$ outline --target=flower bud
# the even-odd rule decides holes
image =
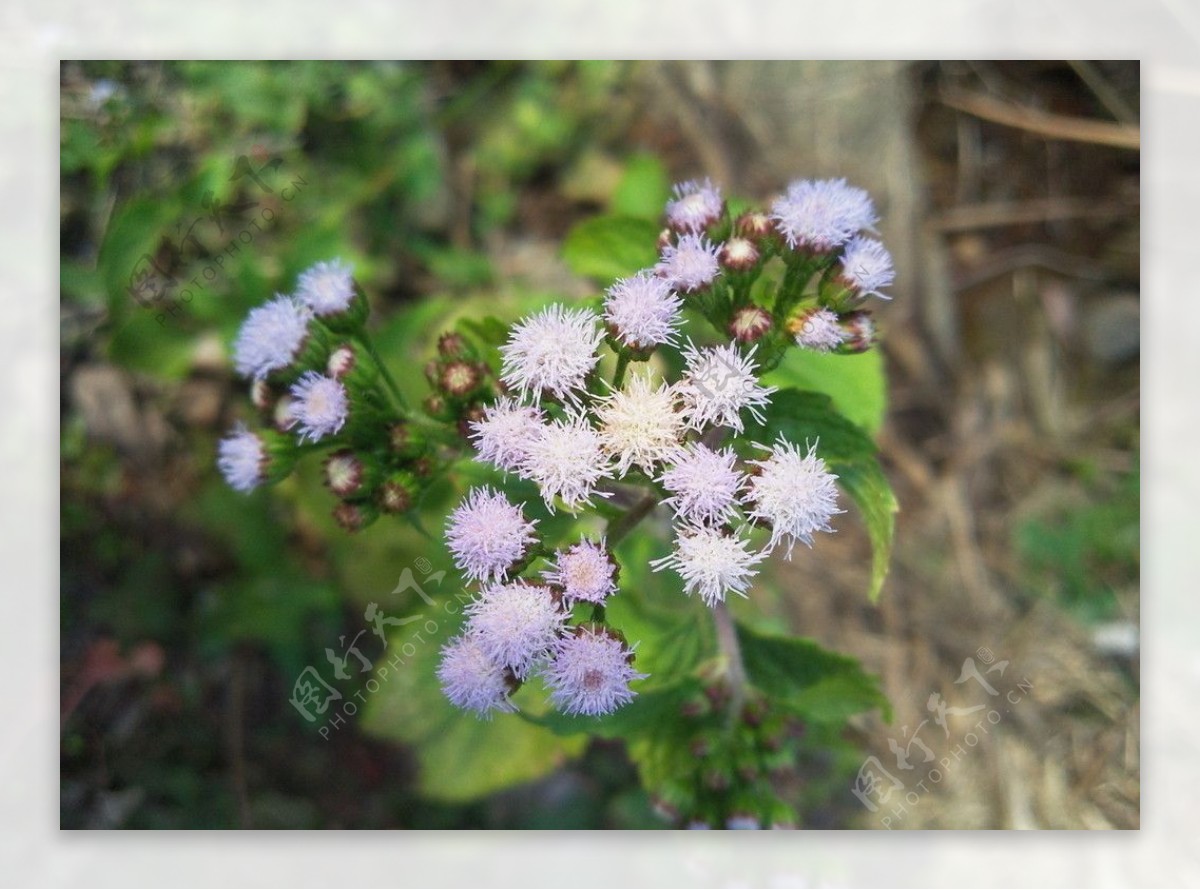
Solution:
[[[466,357],[468,353],[466,341],[459,332],[449,331],[440,335],[437,345],[437,351],[442,357],[453,359]]]
[[[392,453],[402,459],[414,459],[424,454],[428,445],[428,441],[424,434],[413,424],[405,421],[400,421],[390,425],[388,429],[388,441]]]
[[[846,337],[837,350],[839,353],[856,354],[868,351],[877,341],[877,332],[870,312],[866,310],[859,310],[844,314],[840,318],[840,326]]]
[[[377,498],[380,509],[388,513],[402,513],[411,509],[419,492],[419,487],[415,475],[408,471],[400,470],[390,476],[379,488]]]
[[[333,516],[336,522],[345,530],[352,533],[357,532],[378,520],[379,512],[373,505],[367,502],[355,502],[343,501],[336,506],[333,511]]]
[[[751,270],[759,263],[761,256],[760,252],[753,242],[745,238],[736,237],[728,240],[721,246],[718,255],[718,260],[722,267],[733,272],[743,272]]]
[[[736,236],[755,241],[762,241],[775,235],[775,225],[768,215],[760,211],[747,211],[739,216],[734,224],[734,232]]]
[[[752,305],[741,308],[734,313],[727,328],[729,335],[741,343],[754,343],[763,337],[773,327],[773,320],[770,314],[761,307]]]
[[[334,494],[343,498],[366,494],[375,489],[380,477],[380,469],[373,458],[347,449],[341,449],[329,455],[324,462],[325,483]]]

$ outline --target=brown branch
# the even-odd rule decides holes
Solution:
[[[1140,131],[1138,127],[1095,120],[1064,116],[1029,108],[989,96],[953,88],[944,88],[940,94],[940,101],[947,106],[982,119],[1030,132],[1047,138],[1104,145],[1131,150],[1140,150]]]
[[[1071,219],[1116,219],[1129,213],[1129,207],[1119,202],[1098,202],[1094,200],[1066,198],[1048,198],[1023,201],[1002,201],[963,205],[949,208],[928,220],[929,227],[942,232],[952,232]]]

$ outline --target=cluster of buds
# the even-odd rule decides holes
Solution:
[[[381,514],[409,511],[430,472],[433,452],[420,427],[402,411],[390,377],[377,361],[365,328],[369,305],[347,264],[337,260],[315,264],[298,278],[295,295],[280,295],[250,312],[233,344],[236,371],[250,380],[250,397],[264,425],[256,432],[240,422],[218,446],[218,467],[230,485],[243,493],[282,480],[291,472],[300,456],[312,450],[326,452],[324,467],[326,485],[339,500],[332,513],[339,524],[352,532],[371,524]]]
[[[666,224],[657,241],[662,258],[655,271],[683,294],[693,296],[698,309],[740,344],[763,342],[772,362],[789,343],[817,352],[858,353],[870,349],[876,342],[870,311],[860,308],[871,297],[889,299],[883,292],[896,278],[889,251],[869,233],[877,219],[873,203],[865,191],[840,180],[796,180],[765,210],[750,210],[730,219],[719,189],[706,180],[676,185],[674,199],[667,204]],[[771,301],[756,301],[751,291],[775,257],[782,260],[783,278]]]
[[[723,682],[710,682],[683,704],[679,717],[679,732],[686,741],[689,757],[673,759],[674,773],[664,779],[656,789],[654,807],[659,816],[676,827],[702,830],[720,828],[735,830],[787,829],[795,826],[795,808],[785,800],[786,790],[797,781],[795,766],[797,746],[804,729],[794,721],[772,710],[764,696],[753,691],[740,705],[731,726],[729,715],[731,691]]]
[[[536,485],[547,510],[587,511],[621,491],[622,482],[645,487],[650,507],[662,502],[673,512],[674,550],[651,567],[676,571],[685,592],[716,608],[731,594],[746,597],[761,562],[778,547],[790,560],[796,541],[810,546],[839,510],[835,480],[812,442],[801,445],[780,437],[765,446],[745,440],[747,420],[763,424],[774,390],[760,379],[790,345],[844,352],[868,348],[873,339],[869,316],[856,305],[892,281],[891,261],[882,245],[860,234],[876,221],[867,193],[839,181],[793,183],[768,213],[753,211],[731,220],[720,190],[707,181],[678,184],[667,207],[657,263],[609,286],[599,313],[585,307],[551,306],[516,322],[502,348],[497,398],[465,423],[478,460]],[[474,489],[448,520],[447,539],[457,566],[480,589],[463,634],[446,647],[439,677],[451,702],[483,715],[515,708],[510,695],[532,673],[544,678],[553,703],[569,713],[603,715],[634,699],[633,651],[604,617],[604,600],[618,593],[616,560],[603,541],[583,541],[563,550],[541,540],[523,508],[492,489]],[[488,376],[459,341],[428,368],[429,377],[448,402],[449,376],[460,386],[463,403],[481,397]],[[684,307],[694,308],[714,325],[721,340],[704,345],[680,337]],[[683,374],[672,381],[656,374],[651,358],[672,349]],[[820,342],[798,319],[806,314],[838,331]],[[777,257],[783,280],[774,288],[754,287]],[[611,379],[600,375],[605,349],[616,359]],[[538,576],[538,559],[552,566]]]

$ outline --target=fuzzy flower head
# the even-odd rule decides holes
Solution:
[[[250,311],[234,342],[234,360],[236,369],[243,377],[259,379],[290,365],[300,352],[306,339],[311,311],[299,301],[291,297],[279,295],[274,299]]]
[[[789,329],[794,335],[795,341],[799,346],[819,352],[829,352],[838,347],[846,338],[846,333],[840,325],[838,315],[829,309],[814,307],[796,317],[789,325]]]
[[[685,378],[679,386],[689,427],[699,429],[709,424],[731,427],[740,433],[744,429],[740,411],[747,408],[756,420],[763,423],[763,417],[759,409],[769,404],[771,394],[776,388],[762,386],[755,375],[756,367],[753,358],[755,346],[743,357],[734,343],[700,349],[689,343],[684,352],[687,366]]]
[[[685,419],[677,409],[678,396],[675,387],[662,384],[656,390],[651,387],[648,375],[632,375],[623,389],[610,393],[601,400],[596,410],[604,452],[615,459],[617,473],[622,476],[634,465],[648,474],[652,474],[655,465],[671,458],[678,449],[685,430]]]
[[[311,309],[314,314],[320,317],[338,314],[347,310],[355,298],[355,290],[352,267],[338,259],[327,262],[319,262],[301,274],[298,280],[296,297]]]
[[[502,380],[508,386],[519,391],[522,397],[532,397],[536,402],[545,392],[561,400],[575,401],[576,391],[583,388],[587,376],[599,360],[597,350],[603,338],[596,315],[588,309],[571,310],[557,304],[519,322],[511,331],[508,343],[502,347]]]
[[[856,294],[864,297],[873,295],[885,299],[892,299],[881,292],[881,289],[891,286],[895,278],[892,257],[882,243],[872,238],[858,236],[853,238],[847,243],[840,261],[842,268],[839,279]]]
[[[806,452],[781,437],[765,460],[749,462],[762,470],[751,478],[743,503],[752,508],[748,511],[749,518],[769,523],[771,529],[770,550],[785,540],[787,544],[787,558],[790,559],[795,542],[799,540],[811,547],[814,533],[820,531],[833,531],[828,522],[833,515],[844,511],[837,509],[836,475],[829,473],[823,460],[815,455],[815,442]]]
[[[668,226],[677,232],[700,233],[720,219],[724,209],[724,205],[720,188],[714,185],[707,178],[702,181],[689,181],[677,184],[673,189],[674,198],[666,204],[666,217]]]
[[[643,679],[648,675],[637,672],[632,666],[633,652],[619,636],[603,628],[580,626],[558,641],[553,650],[552,659],[542,670],[542,676],[550,692],[551,704],[568,715],[600,716],[611,713],[632,701],[636,693],[628,687],[632,681]]]
[[[708,524],[718,525],[728,521],[734,516],[739,500],[739,491],[747,478],[735,468],[736,456],[731,447],[716,451],[702,444],[689,444],[662,475],[660,481],[672,495],[667,501],[679,519],[694,525]]]
[[[492,711],[511,712],[518,710],[510,699],[515,679],[508,670],[494,661],[485,651],[478,638],[470,635],[462,635],[448,642],[441,650],[442,657],[437,673],[443,692],[452,704],[462,709],[476,712],[477,716],[490,718]]]
[[[549,589],[522,581],[516,581],[508,584],[486,587],[477,599],[468,604],[464,611],[468,617],[467,634],[477,638],[483,652],[496,663],[510,669],[518,679],[524,679],[534,665],[558,639],[563,629],[567,614]]]
[[[631,277],[618,280],[608,289],[604,305],[604,320],[614,332],[616,337],[624,346],[634,349],[647,349],[663,344],[673,344],[675,339],[675,327],[679,324],[682,301],[674,292],[669,281],[645,270]]]
[[[663,248],[662,257],[655,269],[675,290],[685,293],[692,293],[708,287],[721,271],[717,248],[705,237],[693,234],[681,236],[676,244],[669,244]]]
[[[607,550],[603,540],[598,544],[585,540],[558,554],[552,569],[542,574],[546,582],[562,588],[564,597],[571,602],[583,601],[602,605],[617,589],[616,580],[617,566]]]
[[[315,441],[337,433],[346,422],[350,408],[349,399],[344,385],[340,382],[317,372],[308,371],[291,387],[290,423],[300,427],[300,438]]]
[[[555,498],[559,496],[573,513],[590,501],[600,480],[611,475],[608,458],[601,437],[581,415],[571,415],[542,426],[539,434],[528,442],[526,457],[520,465],[520,473],[537,484],[548,508],[553,511]]]
[[[244,424],[239,423],[218,445],[218,468],[229,485],[237,491],[248,493],[265,481],[268,458],[263,440],[256,434],[247,429]]]
[[[540,407],[521,405],[511,398],[504,398],[485,408],[483,418],[470,423],[471,437],[474,442],[479,460],[487,461],[505,472],[520,472],[522,462],[526,459],[528,443],[541,431],[544,415]]]
[[[503,494],[485,486],[472,489],[448,519],[446,537],[448,547],[457,566],[468,579],[485,581],[503,579],[510,568],[521,560],[535,541],[534,522],[526,520],[520,507],[511,503]]]
[[[877,220],[873,204],[866,191],[848,185],[845,179],[830,180],[800,180],[790,184],[785,195],[772,203],[772,214],[778,229],[790,248],[821,252],[827,252],[842,245],[861,230],[871,227]]]
[[[690,595],[698,591],[704,602],[711,607],[724,600],[729,591],[744,597],[757,571],[754,567],[763,559],[765,553],[748,551],[749,541],[738,536],[728,535],[714,527],[683,527],[677,533],[675,551],[667,557],[650,562],[656,572],[668,567],[678,573],[685,583],[685,592]]]

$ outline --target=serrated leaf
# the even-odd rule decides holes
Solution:
[[[772,443],[779,435],[796,444],[817,443],[817,452],[837,476],[840,487],[853,499],[861,511],[873,549],[871,580],[868,593],[872,602],[878,598],[888,570],[898,505],[890,486],[878,462],[874,443],[864,430],[834,410],[831,399],[825,394],[788,389],[775,394],[765,414],[766,423],[748,425],[745,441],[756,441],[765,445]]]
[[[428,612],[440,626],[436,634],[423,636],[424,643],[411,643],[415,651],[407,658],[403,647],[408,636],[397,632],[391,639],[388,652],[402,656],[402,663],[389,667],[385,657],[375,660],[380,687],[366,701],[362,728],[372,735],[413,746],[419,765],[418,785],[421,795],[443,801],[466,801],[541,777],[557,768],[568,758],[580,754],[586,742],[586,736],[561,737],[514,714],[498,714],[489,722],[453,707],[442,694],[435,674],[440,647],[453,631],[452,622],[441,613]],[[387,667],[386,676],[378,672]]]
[[[621,215],[610,215],[592,218],[576,225],[569,233],[563,248],[563,256],[568,265],[575,274],[597,280],[601,285],[606,286],[619,278],[628,276],[655,264],[658,258],[656,243],[658,228],[654,222],[640,217]]]
[[[762,634],[738,622],[737,633],[747,674],[751,682],[769,697],[787,706],[807,719],[817,722],[836,720],[878,707],[889,722],[891,718],[890,704],[880,689],[878,678],[865,672],[857,659],[826,650],[810,639]]]

